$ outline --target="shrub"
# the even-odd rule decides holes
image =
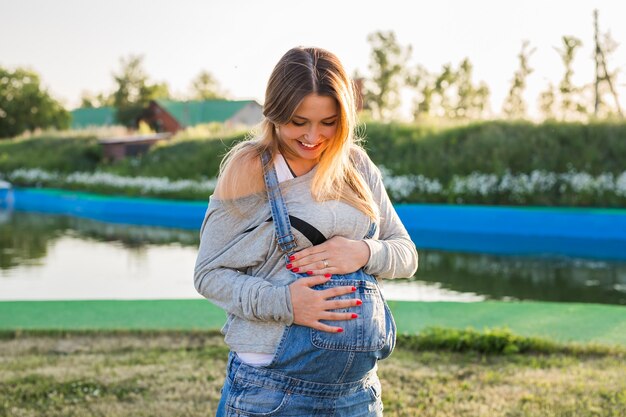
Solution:
[[[464,329],[459,329],[435,327],[429,327],[417,334],[398,334],[397,339],[398,346],[406,349],[418,351],[431,350],[435,351],[470,352],[475,352],[483,354],[497,354],[536,353],[540,354],[567,353],[594,355],[623,354],[624,352],[610,347],[591,345],[563,344],[535,337],[526,337],[513,334],[509,329],[503,328],[485,329],[482,333],[472,328]]]

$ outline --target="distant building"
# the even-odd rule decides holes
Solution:
[[[187,127],[216,122],[231,126],[243,125],[250,126],[257,124],[263,119],[262,106],[254,100],[231,101],[226,100],[182,101],[152,100],[140,118],[145,121],[157,132],[169,132],[174,133]]]
[[[263,119],[262,106],[254,100],[242,100],[236,101],[224,100],[186,101],[152,100],[144,110],[136,122],[137,126],[140,120],[144,120],[157,132],[167,132],[174,133],[185,128],[197,125],[216,122],[231,126],[243,125],[250,126],[257,124]],[[72,111],[72,129],[80,129],[95,127],[111,126],[117,124],[116,117],[116,109],[112,107],[102,107],[100,108],[81,108]]]
[[[113,107],[101,107],[99,108],[81,108],[71,111],[72,120],[71,125],[71,129],[83,129],[91,127],[96,127],[111,126],[116,124],[116,109]]]
[[[145,153],[156,143],[170,138],[172,134],[168,132],[160,133],[145,135],[102,138],[98,140],[103,150],[103,155],[104,159],[115,162],[120,160],[128,156],[137,156]]]

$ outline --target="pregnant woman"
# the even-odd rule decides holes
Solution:
[[[353,84],[336,55],[320,48],[297,48],[290,49],[278,62],[268,82],[263,112],[265,117],[257,135],[235,146],[224,158],[216,189],[211,197],[201,230],[201,240],[195,270],[195,286],[199,293],[226,311],[228,318],[222,330],[230,350],[217,416],[382,416],[381,386],[376,373],[377,361],[386,358],[394,348],[396,330],[393,317],[379,290],[379,279],[412,276],[417,268],[417,251],[390,202],[377,169],[355,138],[356,114]]]

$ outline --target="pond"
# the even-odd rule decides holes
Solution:
[[[198,230],[116,224],[69,216],[17,211],[0,211],[0,300],[141,299],[200,298],[193,286],[193,269],[198,242]],[[563,256],[523,256],[454,252],[421,248],[418,242],[420,265],[417,275],[408,279],[385,281],[383,289],[388,299],[430,301],[528,300],[617,304],[626,305],[626,262],[617,260],[586,259]]]

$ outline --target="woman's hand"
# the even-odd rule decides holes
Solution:
[[[337,333],[343,331],[342,327],[330,326],[320,322],[320,320],[349,320],[357,318],[359,314],[353,313],[341,313],[329,311],[330,310],[342,309],[351,307],[355,307],[362,304],[361,300],[355,299],[350,299],[332,300],[332,298],[347,294],[353,293],[357,289],[355,287],[343,286],[330,288],[323,290],[315,290],[310,287],[326,283],[330,279],[330,275],[322,276],[303,277],[298,279],[289,285],[291,300],[293,308],[294,323],[300,325],[323,331]]]
[[[339,274],[345,274],[355,272],[364,266],[368,262],[370,254],[368,245],[363,240],[352,240],[339,236],[335,236],[323,243],[303,250],[295,253],[291,257],[287,268],[294,272],[305,273],[310,275]]]

